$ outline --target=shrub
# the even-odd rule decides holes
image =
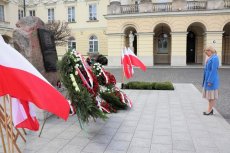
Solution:
[[[163,82],[159,83],[156,83],[155,85],[155,89],[158,90],[174,90],[173,84],[170,82]]]
[[[127,84],[123,84],[123,89],[135,89],[150,90],[174,90],[173,84],[170,82],[144,82],[134,81],[132,82],[128,82]]]

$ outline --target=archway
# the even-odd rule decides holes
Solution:
[[[195,22],[195,23],[190,24],[188,28],[187,29],[187,36],[186,53],[186,63],[189,64],[202,64],[203,62],[203,57],[204,39],[204,35],[203,35],[206,30],[205,26],[203,24],[199,22]]]
[[[222,55],[222,64],[230,64],[230,22],[226,24],[223,29],[224,33],[223,32],[222,45],[222,50],[223,48]]]
[[[127,27],[124,31],[125,37],[125,45],[126,47],[130,47],[134,52],[135,55],[137,55],[137,36],[136,34],[137,32],[135,28],[131,26]]]
[[[170,27],[166,24],[165,23],[161,23],[157,25],[154,30],[155,35],[154,36],[154,43],[153,47],[154,63],[152,64],[165,64],[170,65],[171,61],[171,31]]]

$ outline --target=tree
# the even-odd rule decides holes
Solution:
[[[55,43],[57,46],[61,46],[66,45],[66,44],[68,41],[68,39],[70,36],[71,31],[69,27],[68,26],[68,22],[57,20],[58,21],[50,22],[45,24],[45,27],[49,30],[54,34]]]

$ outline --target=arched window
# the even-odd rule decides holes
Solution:
[[[89,39],[89,52],[93,53],[94,52],[98,52],[98,41],[97,37],[93,35],[93,37],[92,35]]]
[[[76,43],[75,38],[71,36],[71,37],[68,38],[68,51],[73,51],[74,50],[75,52],[76,48]]]
[[[165,33],[161,33],[158,37],[158,53],[161,54],[167,54],[168,52],[168,35]]]

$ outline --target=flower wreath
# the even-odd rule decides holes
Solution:
[[[114,76],[115,75],[113,75],[107,71],[106,72],[100,63],[94,63],[94,65],[92,67],[92,71],[96,76],[99,84],[104,86],[108,86],[110,85],[114,86],[116,84],[116,80]]]
[[[79,74],[80,77],[83,85],[86,87],[89,92],[95,96],[96,96],[99,91],[99,87],[98,82],[96,77],[92,72],[89,67],[80,53],[76,53],[78,54],[75,54],[76,58],[76,66],[75,64],[76,71],[75,73]]]
[[[99,85],[100,85],[101,95],[103,98],[107,99],[108,103],[109,103],[113,106],[120,109],[124,108],[126,108],[121,105],[124,104],[130,107],[132,107],[132,103],[131,101],[124,92],[123,92],[118,88],[114,85],[116,85],[116,80],[114,76],[115,75],[113,75],[107,71],[104,70],[104,69],[100,63],[94,63],[94,65],[92,67],[92,72],[96,75]],[[108,97],[110,93],[111,97],[112,95],[111,100],[114,95],[118,97],[121,104],[118,104],[116,100],[113,103]],[[106,92],[108,94],[102,94]],[[110,103],[112,102],[113,104]]]
[[[97,105],[96,100],[96,98],[95,98],[98,93],[99,89],[98,83],[96,77],[90,72],[81,55],[74,52],[67,52],[59,63],[59,68],[62,81],[65,87],[67,88],[68,92],[68,97],[70,100],[72,105],[76,111],[78,118],[81,122],[88,122],[90,117],[97,118],[99,118],[98,117],[103,119],[107,118],[106,116]]]

